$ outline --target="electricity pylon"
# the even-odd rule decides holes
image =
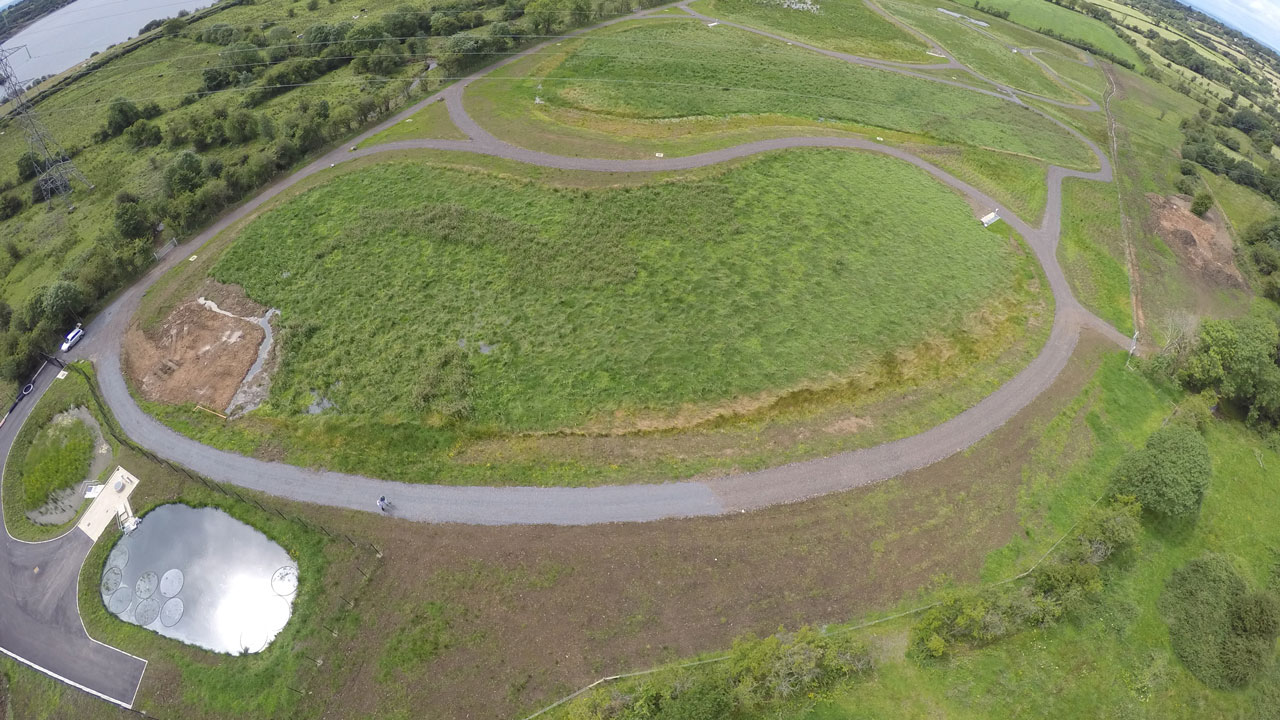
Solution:
[[[7,99],[13,105],[7,115],[16,118],[26,132],[30,151],[34,159],[37,183],[46,201],[58,196],[70,193],[72,189],[71,181],[75,180],[92,189],[93,185],[77,167],[49,132],[41,124],[34,109],[27,99],[23,83],[16,75],[9,61],[10,57],[19,52],[29,52],[25,45],[0,50],[0,97]]]

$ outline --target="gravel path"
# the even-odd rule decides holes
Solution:
[[[806,137],[765,140],[684,157],[628,160],[558,156],[512,145],[496,138],[466,113],[462,94],[473,81],[551,45],[553,40],[515,55],[430,96],[347,144],[355,145],[437,101],[445,101],[452,120],[469,140],[406,140],[354,150],[339,148],[273,185],[188,242],[186,248],[196,248],[300,180],[355,158],[404,149],[430,149],[478,153],[551,168],[605,172],[635,172],[696,168],[756,154],[792,148],[831,147],[881,153],[915,165],[972,200],[977,206],[996,209],[1027,241],[1043,267],[1056,303],[1053,327],[1043,351],[1025,369],[991,395],[953,419],[920,434],[870,448],[764,470],[709,480],[590,488],[503,488],[409,484],[262,461],[208,447],[174,432],[143,412],[130,395],[120,370],[120,341],[142,295],[162,274],[186,258],[188,252],[174,252],[97,316],[79,353],[97,362],[104,397],[128,435],[144,447],[212,479],[300,501],[376,512],[375,499],[385,494],[395,502],[397,516],[419,521],[488,524],[585,524],[721,514],[799,500],[880,481],[930,464],[973,445],[1012,417],[1052,383],[1072,353],[1082,326],[1097,329],[1126,349],[1130,340],[1085,310],[1074,298],[1055,256],[1061,216],[1061,182],[1069,176],[1110,182],[1113,168],[1105,153],[1076,130],[1042,113],[1092,150],[1100,169],[1092,173],[1050,166],[1047,176],[1048,198],[1042,225],[1034,228],[985,193],[904,150],[861,139]],[[984,78],[999,90],[975,89],[893,64],[824,50],[740,25],[734,26],[848,62],[968,89],[1021,105],[1023,94]],[[574,35],[631,18],[621,18],[570,34]]]

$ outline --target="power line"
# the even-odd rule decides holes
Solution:
[[[681,83],[666,81],[633,80],[610,78],[570,78],[514,76],[507,77],[486,75],[475,79],[468,75],[436,78],[443,81],[455,81],[471,78],[475,81],[496,80],[500,81],[583,82],[630,84],[643,84],[666,87],[678,87],[720,91],[727,87],[731,90],[809,99],[830,100],[872,107],[902,108],[902,105],[829,95],[809,94],[777,89],[725,86],[721,84],[695,83]],[[248,92],[257,89],[274,89],[283,90],[314,86],[338,86],[364,84],[368,79],[354,79],[345,81],[312,82],[224,89],[204,94],[208,96],[230,92]],[[911,111],[937,117],[950,118],[955,114],[918,108],[910,108]],[[178,93],[132,99],[141,102],[185,96],[189,93]],[[992,125],[1018,129],[1026,129],[1024,125],[991,120]],[[101,103],[92,105],[65,107],[58,110],[74,110],[101,107]],[[858,122],[851,119],[841,119],[842,122]],[[1036,112],[1026,107],[1027,112]]]

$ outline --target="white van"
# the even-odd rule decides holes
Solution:
[[[78,325],[76,328],[66,335],[65,339],[61,346],[61,351],[65,353],[75,346],[84,336],[84,332]]]

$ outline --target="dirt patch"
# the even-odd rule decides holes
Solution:
[[[180,304],[155,330],[145,333],[134,325],[126,334],[122,359],[126,375],[145,400],[170,404],[196,403],[220,411],[228,405],[258,356],[259,347],[264,339],[263,329],[253,322],[216,312],[195,300]]]
[[[1202,219],[1190,211],[1190,200],[1182,196],[1165,197],[1149,192],[1146,197],[1151,206],[1156,231],[1184,265],[1212,285],[1235,289],[1245,289],[1246,285],[1234,261],[1234,245],[1228,228],[1217,210],[1212,208]]]
[[[195,296],[205,298],[215,303],[221,309],[234,315],[245,317],[263,317],[269,309],[248,298],[241,286],[224,284],[207,277],[201,285]]]

